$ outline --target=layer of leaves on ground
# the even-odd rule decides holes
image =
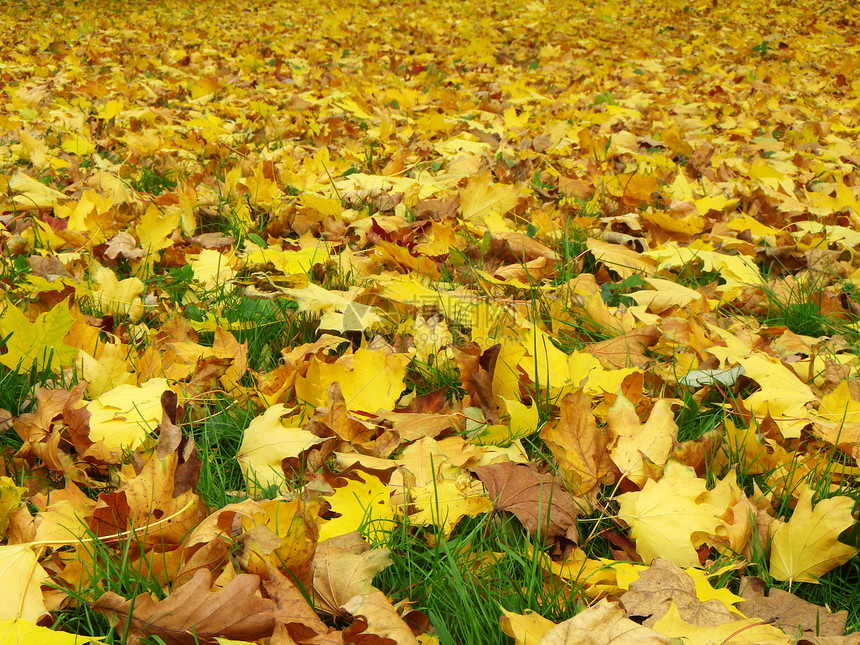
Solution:
[[[76,642],[73,633],[120,642],[441,643],[615,643],[859,643],[860,614],[856,523],[860,389],[857,378],[860,192],[858,7],[845,1],[425,2],[43,2],[11,1],[0,10],[0,168],[2,261],[0,435],[0,622],[3,641]]]

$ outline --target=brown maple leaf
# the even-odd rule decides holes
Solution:
[[[537,472],[533,464],[522,464],[511,462],[504,462],[496,464],[471,468],[477,477],[481,480],[493,502],[495,510],[512,512],[530,533],[544,536],[551,539],[563,536],[575,543],[578,539],[576,521],[579,511],[579,505],[576,499],[567,491],[563,481],[557,476]]]

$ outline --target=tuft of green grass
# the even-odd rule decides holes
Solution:
[[[711,284],[718,284],[722,278],[718,271],[704,271],[701,261],[696,260],[682,266],[675,276],[675,281],[679,284],[694,290]]]
[[[132,187],[139,192],[146,193],[157,196],[165,192],[169,192],[176,188],[178,182],[172,177],[173,173],[169,171],[162,171],[150,165],[145,165],[133,171],[133,177],[129,182]]]
[[[414,608],[424,612],[429,618],[441,645],[502,645],[510,642],[501,630],[499,620],[503,608],[520,614],[532,609],[556,623],[569,618],[580,609],[575,599],[576,589],[571,585],[546,573],[540,563],[544,560],[541,535],[529,536],[515,520],[494,514],[485,515],[463,521],[447,540],[438,530],[411,527],[406,523],[398,525],[385,542],[373,545],[390,548],[394,563],[376,577],[374,583],[395,602],[408,599]]]
[[[453,361],[447,360],[435,360],[434,355],[430,354],[426,363],[415,359],[410,363],[407,369],[406,382],[411,385],[416,395],[423,395],[439,390],[444,390],[446,399],[450,401],[459,401],[465,397],[466,391],[463,386],[459,369]]]
[[[280,362],[281,350],[317,340],[319,315],[309,312],[300,312],[295,302],[284,298],[263,299],[247,297],[237,290],[229,291],[217,288],[215,293],[202,296],[201,304],[189,303],[184,306],[184,314],[193,321],[202,322],[209,311],[225,321],[239,344],[248,343],[248,369],[262,372],[274,369]],[[214,340],[213,332],[202,332],[199,341],[203,345],[211,345]],[[207,303],[204,310],[202,302]]]
[[[204,419],[191,423],[188,432],[194,439],[202,465],[197,491],[209,508],[219,508],[245,497],[245,481],[236,457],[239,451],[245,430],[253,418],[259,414],[260,410],[250,402],[240,405],[226,395],[217,395],[209,407],[209,415]]]
[[[120,633],[113,629],[105,617],[91,609],[91,604],[106,592],[110,591],[126,598],[133,598],[142,593],[152,594],[158,599],[162,599],[167,595],[157,577],[151,573],[157,553],[150,552],[138,561],[139,554],[144,552],[143,545],[146,535],[138,535],[133,531],[127,535],[111,539],[103,539],[89,531],[76,547],[77,553],[63,546],[56,554],[60,559],[69,558],[80,560],[82,567],[79,580],[63,590],[72,601],[69,606],[57,612],[53,628],[79,634],[107,634],[106,643],[127,643],[131,621],[127,623],[125,633]]]
[[[699,438],[708,432],[720,426],[728,414],[725,408],[719,401],[715,400],[719,396],[718,391],[714,390],[710,398],[706,401],[698,402],[691,391],[685,391],[681,393],[683,406],[676,415],[676,422],[678,426],[677,438],[679,442],[694,440]]]
[[[593,257],[588,251],[586,241],[588,236],[586,230],[569,220],[564,229],[554,243],[553,248],[559,258],[556,267],[556,273],[553,279],[553,285],[560,286],[581,273],[594,273],[597,267]]]
[[[819,300],[814,293],[804,288],[799,288],[790,292],[786,297],[780,298],[771,290],[764,290],[768,300],[766,316],[761,321],[767,326],[784,326],[797,335],[817,337],[830,335],[837,326],[834,320],[822,313]]]

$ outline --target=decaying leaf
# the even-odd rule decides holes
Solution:
[[[541,645],[566,645],[570,643],[588,642],[598,645],[631,645],[635,644],[656,645],[669,645],[669,639],[653,630],[638,624],[627,618],[619,605],[608,600],[601,600],[599,603],[583,611],[572,618],[557,625],[545,633],[537,643]]]
[[[271,635],[275,625],[275,603],[256,594],[261,580],[256,575],[240,574],[221,588],[212,589],[212,576],[207,570],[199,570],[191,580],[162,600],[156,600],[148,593],[143,593],[132,599],[126,599],[112,592],[105,593],[93,605],[93,609],[109,617],[120,632],[124,632],[128,623],[129,643],[138,644],[147,636],[157,636],[169,645],[182,645],[195,643],[198,638],[210,638],[217,636],[251,641]]]
[[[558,464],[559,468],[571,487],[572,493],[580,495],[587,493],[602,481],[611,481],[611,474],[614,469],[608,450],[610,439],[607,431],[603,428],[599,428],[590,410],[590,400],[580,391],[567,396],[561,401],[560,418],[543,429],[540,436],[550,449]]]
[[[551,475],[538,473],[527,465],[509,462],[494,465],[477,467],[472,470],[486,487],[488,494],[493,501],[494,509],[513,513],[532,534],[542,535],[550,539],[563,535],[576,543],[577,537],[575,521],[579,513],[579,507],[575,498],[571,496],[560,479]]]
[[[640,573],[638,579],[632,583],[621,599],[621,603],[629,616],[636,616],[645,618],[643,625],[653,627],[654,623],[666,614],[673,602],[683,620],[694,625],[715,626],[737,619],[738,615],[733,613],[723,604],[717,600],[700,601],[697,596],[695,584],[690,576],[669,561],[658,558],[653,561],[650,568]]]
[[[848,615],[847,610],[832,613],[826,609],[803,600],[791,593],[777,588],[772,588],[766,594],[764,583],[758,578],[748,578],[741,581],[741,594],[746,602],[739,606],[748,617],[754,616],[771,621],[788,634],[801,633],[807,636],[843,636]]]

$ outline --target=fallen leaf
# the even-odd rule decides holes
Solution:
[[[128,628],[128,644],[136,645],[149,637],[158,637],[167,645],[189,645],[218,636],[234,639],[252,641],[272,635],[275,625],[275,602],[258,595],[260,577],[249,574],[239,574],[222,588],[212,589],[212,574],[206,570],[198,570],[191,580],[174,591],[162,600],[156,600],[148,593],[142,593],[130,601],[112,592],[105,593],[92,605],[92,609],[108,617],[121,634]]]
[[[82,636],[64,631],[50,629],[46,627],[36,625],[29,621],[22,619],[2,619],[0,623],[0,645],[17,645],[21,643],[38,643],[42,645],[80,645],[94,641],[99,642],[104,641],[103,637]]]
[[[282,460],[289,457],[297,457],[310,448],[326,440],[298,427],[291,427],[284,424],[284,418],[293,416],[293,411],[281,404],[277,404],[270,407],[261,415],[252,420],[244,434],[242,442],[236,457],[251,490],[259,490],[275,485],[281,486],[286,479],[281,466]]]
[[[524,614],[518,614],[501,608],[502,614],[500,620],[503,632],[514,639],[515,645],[529,645],[538,643],[547,632],[555,627],[555,624],[534,611],[526,610]]]
[[[671,603],[668,612],[653,625],[653,629],[662,634],[673,639],[683,639],[683,642],[693,645],[711,645],[716,642],[728,645],[788,645],[794,643],[794,639],[777,628],[757,618],[740,619],[715,626],[703,626],[691,624],[683,620],[675,604]]]
[[[794,512],[788,522],[779,526],[772,534],[769,573],[775,580],[818,583],[818,578],[835,567],[845,563],[857,553],[857,549],[837,540],[841,533],[855,524],[852,514],[854,503],[850,497],[838,496],[821,500],[813,508],[812,501],[813,491],[805,485],[801,490]]]
[[[826,608],[815,605],[800,598],[790,592],[773,587],[765,594],[766,586],[760,578],[746,578],[741,581],[741,594],[745,601],[740,607],[745,615],[773,621],[773,624],[790,634],[802,634],[806,636],[843,636],[848,615],[847,610],[831,612]]]
[[[655,622],[666,614],[673,602],[684,622],[696,625],[707,626],[719,625],[738,619],[737,614],[732,614],[726,606],[717,600],[700,601],[697,596],[695,584],[691,577],[678,567],[666,560],[657,557],[648,569],[640,573],[638,579],[632,583],[621,598],[621,603],[629,616],[642,617],[646,619],[642,624],[648,627],[653,627]]]
[[[399,616],[386,596],[381,591],[375,591],[368,594],[354,596],[341,607],[352,616],[359,616],[365,619],[366,625],[362,631],[362,636],[373,635],[381,639],[387,639],[398,645],[418,645],[418,641],[405,621]]]
[[[513,513],[530,533],[552,539],[563,535],[572,541],[577,542],[576,521],[579,511],[577,501],[565,488],[562,480],[549,474],[538,473],[530,465],[504,462],[499,464],[476,467],[472,470],[485,486],[488,494],[492,500],[494,509]]]
[[[37,555],[29,545],[25,544],[0,546],[0,573],[3,583],[0,587],[0,620],[16,620],[20,619],[36,624],[47,612],[41,587],[49,579],[49,575],[39,563]]]
[[[341,614],[343,605],[356,597],[370,594],[378,590],[372,584],[373,578],[392,563],[392,557],[389,549],[371,549],[358,533],[350,533],[331,538],[318,545],[313,562],[313,588],[316,600],[324,612],[335,615]]]
[[[705,481],[696,477],[694,471],[670,460],[666,466],[664,475],[659,481],[647,480],[641,492],[630,492],[619,495],[619,518],[631,526],[631,536],[635,539],[637,551],[646,563],[656,558],[664,558],[680,567],[687,567],[699,563],[696,548],[706,541],[708,535],[714,532],[720,524],[721,510],[699,500],[707,491]]]
[[[617,604],[605,599],[567,620],[557,625],[544,634],[536,645],[571,645],[582,643],[593,645],[669,645],[669,639],[653,630],[636,623],[626,617],[623,609]]]
[[[560,416],[558,420],[549,424],[541,431],[540,436],[552,453],[562,474],[576,495],[583,495],[589,492],[599,483],[604,481],[611,483],[615,469],[608,452],[610,439],[606,429],[598,427],[590,408],[590,399],[581,390],[565,395],[560,404]]]
[[[32,323],[21,310],[8,303],[0,318],[0,339],[4,340],[5,353],[0,354],[0,363],[12,370],[28,371],[32,368],[53,370],[68,365],[73,365],[78,350],[64,343],[64,337],[74,323],[67,302],[54,307],[48,312],[39,314]]]
[[[632,403],[620,393],[609,410],[607,419],[612,443],[610,450],[610,456],[622,475],[641,488],[648,477],[645,459],[658,466],[664,466],[675,443],[678,429],[669,403],[664,399],[657,402],[652,409],[648,421],[642,425]]]

